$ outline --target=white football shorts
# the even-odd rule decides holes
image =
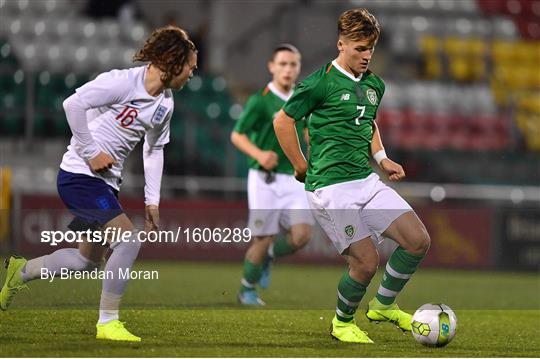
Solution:
[[[411,206],[391,188],[384,184],[376,173],[372,173],[365,179],[350,181],[327,186],[307,193],[308,201],[312,209],[314,217],[326,233],[337,250],[341,254],[353,243],[371,236],[378,240],[391,223],[404,213],[412,210]]]
[[[248,199],[250,212],[248,224],[253,236],[270,236],[280,234],[283,230],[287,230],[292,226],[298,224],[306,224],[313,225],[314,221],[306,195],[304,185],[296,180],[292,175],[277,173],[273,174],[275,177],[273,182],[267,183],[267,173],[259,170],[250,169],[248,175]]]

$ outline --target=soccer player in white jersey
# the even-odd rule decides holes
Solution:
[[[60,197],[75,217],[68,227],[75,231],[104,231],[109,228],[131,233],[131,237],[124,241],[108,241],[107,245],[87,241],[79,244],[79,248],[63,248],[48,255],[28,260],[13,255],[5,260],[7,276],[0,294],[0,309],[6,310],[17,292],[26,286],[26,282],[39,278],[42,268],[57,274],[63,270],[76,271],[90,271],[98,268],[108,246],[113,251],[105,265],[105,272],[113,275],[104,277],[101,295],[96,339],[139,341],[142,339],[130,333],[119,320],[119,305],[128,280],[120,274],[130,270],[140,248],[139,234],[117,200],[124,161],[140,140],[144,138],[143,152],[145,183],[145,232],[157,230],[159,223],[159,210],[160,190],[163,167],[163,146],[169,142],[170,123],[173,110],[173,98],[171,90],[180,90],[190,78],[196,66],[197,50],[185,31],[175,26],[168,26],[155,30],[134,57],[134,61],[149,62],[144,66],[106,72],[77,89],[63,104],[68,122],[73,135],[68,150],[63,157],[58,176],[57,185]]]
[[[265,289],[269,286],[270,264],[274,259],[290,255],[308,243],[311,232],[311,225],[314,223],[302,185],[293,178],[294,170],[278,143],[272,124],[274,116],[281,108],[292,94],[294,84],[300,72],[300,52],[291,44],[281,44],[274,49],[268,68],[273,80],[250,97],[242,114],[237,122],[231,135],[231,141],[240,150],[249,156],[248,197],[250,211],[249,226],[254,237],[252,244],[246,253],[243,268],[243,276],[238,296],[239,301],[245,305],[261,306],[265,304],[256,293],[256,284]],[[296,127],[297,133],[302,137],[305,128],[303,120]],[[277,235],[286,231],[286,236],[276,239]]]

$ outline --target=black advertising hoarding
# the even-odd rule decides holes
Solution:
[[[540,208],[515,208],[502,210],[499,215],[501,227],[500,233],[501,239],[498,254],[498,262],[500,267],[507,269],[515,269],[540,270]]]

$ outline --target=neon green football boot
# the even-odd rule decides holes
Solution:
[[[3,286],[0,292],[0,309],[4,311],[8,308],[16,294],[23,289],[29,289],[23,282],[21,270],[27,262],[27,260],[21,257],[14,256],[10,256],[4,260],[4,266],[7,270],[6,278]]]
[[[385,305],[379,302],[377,298],[373,298],[368,305],[368,309],[365,314],[369,321],[378,322],[388,322],[393,324],[403,331],[411,331],[411,327],[412,315],[403,311],[399,309],[398,305],[394,303],[390,305]]]
[[[365,343],[363,344],[373,343],[373,341],[368,337],[368,333],[363,331],[358,327],[354,321],[348,323],[346,322],[339,321],[335,315],[331,323],[330,334],[334,339],[345,342],[356,343]]]
[[[101,339],[119,341],[123,341],[140,342],[141,338],[134,335],[127,330],[124,326],[124,322],[117,320],[113,320],[103,324],[97,324],[96,326],[97,330],[96,339]]]

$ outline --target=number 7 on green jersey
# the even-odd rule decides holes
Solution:
[[[360,112],[359,116],[355,119],[355,123],[356,125],[360,125],[360,120],[363,116],[365,112],[365,106],[361,106],[357,105],[357,110],[360,110]]]

